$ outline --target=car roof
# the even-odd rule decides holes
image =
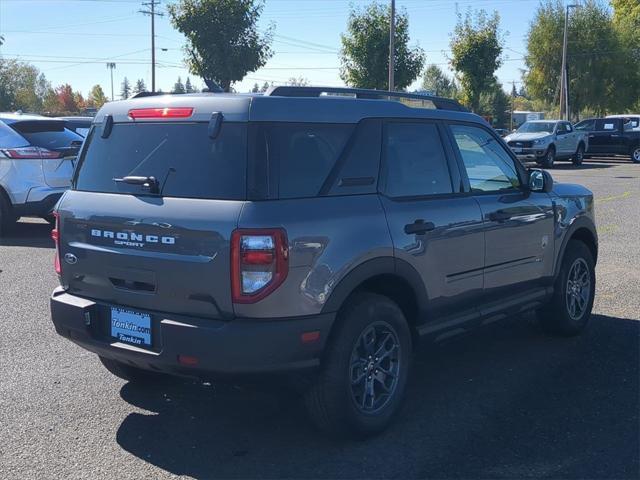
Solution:
[[[55,119],[63,120],[68,121],[89,122],[92,122],[94,117],[90,116],[64,116],[62,117],[55,117]]]
[[[540,120],[532,120],[525,122],[528,123],[550,123],[565,122],[565,120],[551,119],[544,119]]]
[[[188,118],[175,121],[209,121],[213,112],[221,112],[224,116],[225,121],[238,122],[307,122],[330,123],[356,123],[365,118],[415,118],[455,120],[486,124],[485,120],[474,114],[460,111],[410,107],[396,100],[366,99],[332,95],[318,97],[238,94],[228,93],[194,93],[196,94],[157,95],[106,103],[94,118],[94,123],[101,123],[106,115],[111,115],[115,122],[134,122],[128,115],[129,110],[137,108],[146,108],[189,107],[194,109],[193,114]],[[146,120],[135,120],[141,122]]]
[[[20,121],[40,121],[55,120],[54,118],[46,117],[41,115],[33,114],[14,113],[0,112],[0,119],[7,124],[11,124]]]
[[[609,115],[604,118],[621,118],[636,117],[640,117],[640,114],[618,114],[614,115]]]

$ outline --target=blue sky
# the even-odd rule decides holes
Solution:
[[[149,87],[151,80],[150,57],[150,19],[139,12],[143,0],[0,0],[0,32],[6,39],[0,51],[4,58],[18,58],[36,65],[54,85],[68,83],[85,95],[94,84],[100,84],[110,97],[110,80],[106,62],[115,62],[114,81],[117,98],[120,84],[125,76],[131,81],[142,77]],[[265,81],[281,83],[292,77],[304,77],[315,85],[340,86],[339,63],[340,34],[345,31],[350,5],[365,6],[370,0],[267,0],[260,27],[275,23],[274,49],[276,53],[264,68],[252,73],[234,86],[238,91],[248,91],[255,81],[261,84]],[[397,8],[406,10],[409,14],[411,42],[419,45],[427,52],[427,64],[436,63],[447,70],[449,36],[456,22],[456,8],[462,12],[471,7],[500,12],[502,30],[507,33],[504,66],[496,73],[507,89],[507,83],[520,81],[526,30],[540,0],[396,0]],[[173,29],[166,15],[156,20],[157,87],[170,90],[179,75],[183,81],[189,73],[182,64],[184,37]],[[173,0],[161,0],[160,11],[166,11],[166,5]],[[191,75],[192,82],[201,88],[201,80]]]

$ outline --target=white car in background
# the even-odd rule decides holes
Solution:
[[[65,127],[65,121],[41,116],[16,113],[0,113],[0,237],[20,216],[34,216],[51,220],[50,214],[61,195],[69,188],[75,160],[84,138]]]
[[[587,137],[585,133],[576,131],[570,122],[562,120],[536,120],[526,122],[515,132],[507,136],[504,140],[521,161],[534,161],[546,168],[552,168],[556,160],[570,160],[575,165],[582,165],[584,154],[587,149]]]

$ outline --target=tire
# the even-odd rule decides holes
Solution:
[[[640,145],[636,145],[636,146],[632,148],[632,150],[630,154],[630,158],[633,163],[640,163]]]
[[[548,149],[547,152],[543,158],[541,163],[544,168],[553,168],[554,166],[556,155],[555,148],[552,144]]]
[[[360,293],[351,297],[340,312],[326,350],[322,369],[305,393],[304,400],[311,420],[323,432],[336,436],[368,436],[382,431],[388,426],[401,404],[408,376],[412,345],[411,336],[407,322],[398,305],[385,296],[371,293]],[[382,384],[389,394],[382,393]]]
[[[161,374],[136,368],[118,361],[99,356],[99,360],[108,371],[114,375],[124,380],[134,383],[138,383],[142,384],[146,383],[150,383],[161,378]]]
[[[15,224],[18,218],[13,214],[12,209],[10,203],[6,199],[1,190],[0,191],[0,237],[1,237],[8,233]]]
[[[547,305],[536,312],[538,321],[541,327],[548,333],[564,336],[573,336],[579,334],[586,326],[591,315],[594,299],[596,281],[594,260],[590,250],[584,243],[578,240],[570,240],[566,248],[559,275],[554,285],[554,293],[552,299]]]
[[[582,165],[584,158],[584,153],[585,149],[583,144],[581,143],[580,143],[573,157],[572,158],[572,162],[574,166],[578,166]]]

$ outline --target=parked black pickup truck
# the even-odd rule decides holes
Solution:
[[[588,147],[586,153],[588,155],[628,155],[634,163],[640,163],[640,131],[634,128],[630,119],[620,117],[616,118],[597,118],[584,120],[574,126],[576,131],[585,131],[588,135]]]

